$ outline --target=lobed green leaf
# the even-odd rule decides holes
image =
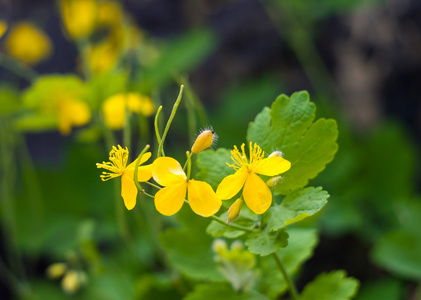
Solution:
[[[304,189],[300,188],[292,192],[285,197],[280,205],[275,205],[271,206],[267,213],[268,223],[267,222],[268,231],[276,231],[288,225],[302,220],[317,213],[327,202],[329,194],[320,187],[315,188],[313,187],[309,187]]]
[[[346,272],[342,270],[337,271],[333,271],[329,273],[323,273],[317,276],[315,280],[306,285],[301,295],[300,300],[347,300],[351,298],[356,295],[359,286],[359,282],[355,279],[350,277],[346,277]]]
[[[227,283],[213,282],[215,283],[197,285],[194,290],[185,297],[184,300],[210,300],[219,299],[242,300],[267,300],[270,299],[261,294],[254,291],[249,291],[240,293],[233,290],[231,286]]]
[[[285,95],[279,96],[270,108],[265,107],[262,112],[257,115],[255,121],[250,123],[247,135],[248,140],[258,144],[267,154],[277,149],[283,152],[285,158],[291,162],[291,169],[283,175],[283,182],[275,189],[275,193],[286,194],[295,189],[307,185],[308,181],[318,175],[333,158],[338,148],[336,141],[338,134],[336,121],[332,119],[320,119],[313,123],[315,116],[315,106],[310,100],[307,92],[298,92],[293,94],[290,98]]]
[[[269,232],[266,227],[263,231],[258,231],[250,233],[245,243],[248,248],[250,252],[264,256],[268,255],[276,251],[280,248],[288,246],[288,233],[282,230],[275,232]]]
[[[314,248],[318,245],[318,240],[317,232],[315,229],[301,228],[293,228],[288,230],[289,237],[287,246],[278,250],[277,253],[284,265],[288,274],[293,275],[297,272],[303,263],[312,256]],[[269,256],[261,257],[260,264],[262,273],[258,283],[258,290],[271,298],[275,298],[287,290],[287,285],[279,269],[275,268],[273,258]]]
[[[215,151],[211,150],[206,150],[199,153],[197,159],[197,165],[200,170],[197,175],[197,179],[205,181],[211,185],[213,189],[216,189],[220,182],[227,176],[234,173],[234,169],[229,167],[227,163],[231,161],[231,155],[229,150],[222,148],[220,148]]]

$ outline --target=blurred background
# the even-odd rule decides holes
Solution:
[[[150,202],[138,204],[133,213],[126,210],[118,196],[118,185],[101,182],[95,164],[107,159],[110,145],[119,143],[133,150],[133,157],[149,142],[154,148],[153,116],[159,104],[164,106],[162,114],[168,117],[182,83],[186,86],[184,98],[167,141],[166,150],[182,160],[198,129],[211,125],[219,136],[218,147],[230,148],[245,141],[248,125],[265,106],[270,106],[278,95],[307,89],[317,106],[317,117],[336,118],[339,126],[339,150],[334,160],[310,185],[320,185],[331,194],[328,205],[307,223],[319,229],[320,241],[312,257],[303,267],[297,282],[299,290],[320,272],[342,268],[362,283],[357,299],[421,299],[421,215],[419,143],[421,136],[421,2],[417,0],[212,0],[42,1],[0,0],[0,139],[1,168],[0,299],[101,299],[181,299],[186,287],[179,274],[165,270],[166,262],[151,230],[171,225],[173,221],[160,218]],[[133,93],[133,106],[128,106],[132,119],[124,120],[125,107],[119,116],[118,94]],[[75,270],[66,282],[50,279],[63,275],[65,269]]]

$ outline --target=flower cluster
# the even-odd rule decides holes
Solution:
[[[230,208],[228,212],[228,222],[233,221],[239,214],[244,200],[249,208],[256,214],[263,214],[272,205],[272,193],[270,189],[273,185],[267,184],[258,174],[265,176],[274,176],[268,182],[275,181],[279,184],[280,179],[278,175],[290,169],[291,163],[276,152],[266,158],[263,150],[257,144],[249,143],[249,158],[246,157],[245,144],[241,145],[241,153],[235,145],[231,153],[234,164],[226,164],[235,169],[235,173],[224,178],[217,188],[216,193],[207,182],[191,179],[190,174],[191,156],[211,146],[215,135],[213,130],[206,130],[199,134],[192,148],[192,153],[187,152],[187,160],[184,169],[177,160],[171,157],[164,156],[156,158],[151,165],[137,167],[138,173],[137,178],[138,182],[146,182],[152,177],[161,187],[151,184],[159,189],[153,197],[156,209],[162,214],[168,216],[175,214],[180,210],[184,202],[188,202],[194,213],[204,217],[209,217],[218,212],[222,204],[222,200],[230,199],[239,194],[239,198]],[[102,181],[121,176],[121,194],[128,209],[135,207],[138,190],[134,182],[135,162],[126,167],[129,154],[128,149],[118,146],[118,148],[114,147],[110,153],[110,162],[104,162],[96,167],[107,169],[101,176]],[[149,151],[141,156],[139,165],[149,159],[151,155]]]

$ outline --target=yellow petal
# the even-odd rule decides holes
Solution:
[[[159,191],[155,194],[155,206],[158,211],[162,214],[168,216],[172,215],[178,212],[181,208],[185,199],[186,192],[187,186],[187,182],[182,182],[175,185],[171,185],[164,188]]]
[[[234,196],[240,191],[244,184],[247,178],[248,174],[249,174],[247,169],[245,168],[240,168],[235,174],[227,176],[223,180],[219,185],[217,189],[216,194],[219,198],[223,200],[232,198]]]
[[[155,160],[152,165],[152,175],[155,181],[159,183],[160,185],[165,186],[171,185],[178,184],[182,182],[185,182],[187,177],[178,161],[170,157],[160,157]]]
[[[218,211],[222,204],[221,200],[217,197],[211,186],[207,182],[197,181],[192,179],[188,183],[188,199],[190,206],[195,213],[199,215],[204,217],[208,217],[214,214]]]
[[[126,120],[126,115],[124,98],[121,93],[108,98],[103,102],[102,107],[104,118],[106,124],[110,129],[117,130],[123,128]]]
[[[283,173],[290,169],[291,165],[291,163],[283,158],[278,156],[273,156],[262,160],[254,170],[254,172],[263,175],[270,176],[274,176],[278,174]]]
[[[272,195],[270,190],[262,179],[258,175],[251,173],[248,177],[245,184],[243,191],[243,197],[247,205],[253,212],[257,214],[261,214],[265,212],[270,206],[272,202]]]
[[[136,199],[138,191],[136,186],[132,178],[126,174],[121,175],[121,196],[123,197],[124,203],[127,209],[129,210],[133,209],[136,204]]]

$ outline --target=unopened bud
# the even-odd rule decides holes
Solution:
[[[227,245],[225,241],[221,239],[217,239],[213,241],[212,248],[214,252],[219,254],[227,251]]]
[[[217,137],[215,133],[212,128],[211,128],[201,132],[197,137],[192,147],[191,151],[194,155],[210,147],[216,141]]]
[[[63,289],[66,293],[72,294],[78,291],[80,287],[81,283],[81,278],[78,271],[73,270],[69,270],[65,275],[61,281],[61,285]]]
[[[242,242],[238,240],[237,240],[233,242],[230,247],[231,250],[242,250],[244,247]]]
[[[62,276],[65,272],[67,268],[67,264],[63,263],[54,263],[47,268],[46,272],[48,277],[52,279],[56,279]]]
[[[271,157],[275,156],[282,157],[283,157],[283,152],[279,151],[274,151],[268,156]]]
[[[273,188],[275,187],[281,182],[282,178],[281,176],[275,176],[273,177],[268,180],[267,180],[266,184],[269,188]]]
[[[238,218],[243,202],[243,200],[241,197],[235,201],[230,207],[228,211],[228,218],[227,223],[229,223],[233,221]]]

